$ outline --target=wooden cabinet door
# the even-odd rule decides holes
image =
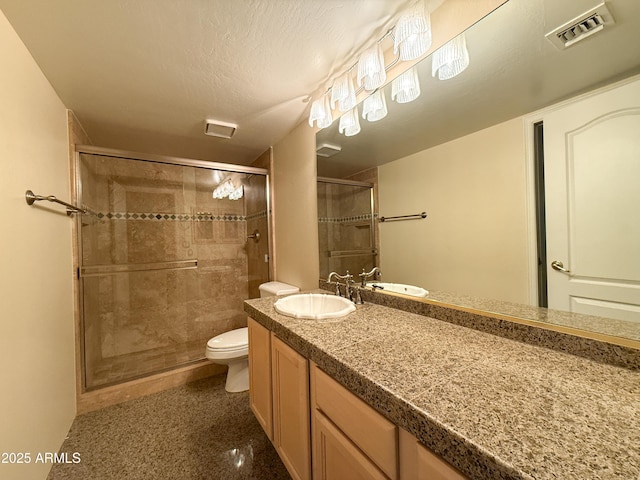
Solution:
[[[249,378],[250,388],[249,393],[250,403],[250,407],[269,439],[273,441],[271,370],[271,360],[270,331],[249,317],[248,324],[249,358]]]
[[[468,480],[465,476],[449,464],[419,442],[413,435],[400,428],[399,435],[400,465],[400,478],[403,480]]]
[[[314,459],[313,463],[314,475],[314,480],[384,480],[388,479],[351,441],[320,412],[316,410],[314,414]]]
[[[310,415],[309,392],[309,372],[307,360],[286,344],[272,334],[271,339],[272,380],[273,396],[273,443],[289,473],[296,480],[310,480],[311,476],[310,453]]]

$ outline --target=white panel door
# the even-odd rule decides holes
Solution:
[[[548,288],[549,308],[596,315],[619,319],[640,321],[640,80],[575,101],[544,116],[544,140],[547,228]]]

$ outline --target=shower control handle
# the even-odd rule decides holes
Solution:
[[[250,238],[254,239],[255,242],[258,243],[260,238],[260,234],[258,230],[256,230],[258,229],[254,230],[252,234],[247,236],[247,239],[251,239]]]

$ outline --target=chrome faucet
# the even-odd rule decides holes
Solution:
[[[373,277],[375,281],[376,275],[376,273],[379,278],[382,274],[380,270],[376,265],[370,272],[365,272],[365,270],[363,267],[362,273],[358,274],[361,278],[361,286],[364,287],[366,286],[366,282],[367,278]]]
[[[343,284],[339,283],[339,281],[336,281],[336,295],[341,296],[340,290],[340,286],[343,285],[345,286],[345,297],[353,301],[352,289],[351,285],[354,283],[353,276],[347,270],[345,275],[340,275],[336,272],[331,272],[328,277],[327,282],[330,284],[333,277],[335,277],[339,280],[343,280],[346,282]],[[359,292],[357,292],[357,297],[359,297]]]

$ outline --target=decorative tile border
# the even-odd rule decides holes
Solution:
[[[378,215],[377,213],[373,214],[368,214],[345,217],[334,218],[330,217],[317,218],[319,223],[345,223],[363,221],[367,220],[371,220],[372,218],[377,219]]]
[[[240,215],[216,215],[209,212],[198,212],[195,214],[180,214],[158,213],[153,213],[105,212],[90,212],[99,219],[114,220],[134,220],[157,221],[225,221],[229,222],[240,221],[246,221],[248,217]]]
[[[247,215],[246,218],[247,221],[256,219],[261,218],[266,218],[268,213],[267,214],[267,210],[263,210],[258,212],[257,212]]]

